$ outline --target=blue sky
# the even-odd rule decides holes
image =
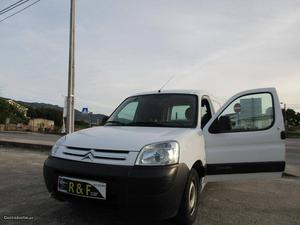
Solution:
[[[92,0],[87,1],[77,0],[76,61],[76,108],[88,106],[91,111],[109,114],[127,95],[150,90],[156,90],[172,76],[176,77],[167,85],[166,89],[204,89],[223,100],[227,99],[238,92],[247,89],[273,86],[277,88],[280,99],[290,107],[300,110],[300,1],[266,1],[218,1],[134,0],[112,0],[108,1]],[[43,0],[20,14],[0,23],[0,95],[20,100],[52,103],[62,105],[67,88],[68,54],[69,0]],[[1,0],[0,9],[4,8],[17,0]]]

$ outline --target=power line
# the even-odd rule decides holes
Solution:
[[[38,0],[34,2],[20,10],[8,16],[1,20],[0,19],[0,23],[15,15],[20,13],[30,7],[41,1],[42,0]]]
[[[30,0],[21,0],[15,3],[0,11],[0,15],[4,14],[12,10],[13,9],[22,5],[29,1]]]
[[[1,13],[6,10],[21,2],[25,0],[21,0],[17,2],[16,2],[9,6],[1,10],[0,9],[0,13]]]

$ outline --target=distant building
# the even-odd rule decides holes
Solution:
[[[29,128],[30,131],[37,132],[46,132],[53,131],[54,129],[54,121],[40,118],[33,118],[35,119],[30,119],[28,124]]]
[[[19,104],[12,100],[7,100],[8,103],[13,106],[21,113],[25,116],[23,117],[27,117],[27,114],[28,108],[26,108],[26,107]]]
[[[239,113],[235,113],[229,114],[227,115],[231,118],[232,127],[235,127],[235,129],[261,129],[261,128],[270,126],[273,120],[273,108],[271,107],[267,108],[264,113],[262,107],[262,99],[260,98],[251,98],[247,99],[242,99],[240,100],[241,110]]]
[[[242,99],[240,100],[241,110],[240,115],[240,119],[246,119],[253,118],[261,116],[262,112],[262,102],[261,98],[251,98],[247,99]]]

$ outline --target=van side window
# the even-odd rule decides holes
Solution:
[[[221,114],[218,118],[220,124],[222,124],[222,132],[231,132],[254,131],[267,129],[271,127],[274,121],[274,109],[272,95],[269,93],[260,93],[258,94],[252,94],[246,95],[236,99],[230,104],[227,107]]]
[[[206,99],[202,99],[201,104],[201,128],[203,128],[211,118],[212,116],[210,105],[208,100]]]

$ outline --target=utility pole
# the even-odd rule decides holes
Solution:
[[[74,132],[75,111],[74,110],[74,97],[75,77],[75,61],[74,57],[75,49],[75,0],[70,0],[70,18],[69,49],[69,57],[68,78],[68,86],[67,107],[67,114],[66,129],[67,133],[71,133]]]

